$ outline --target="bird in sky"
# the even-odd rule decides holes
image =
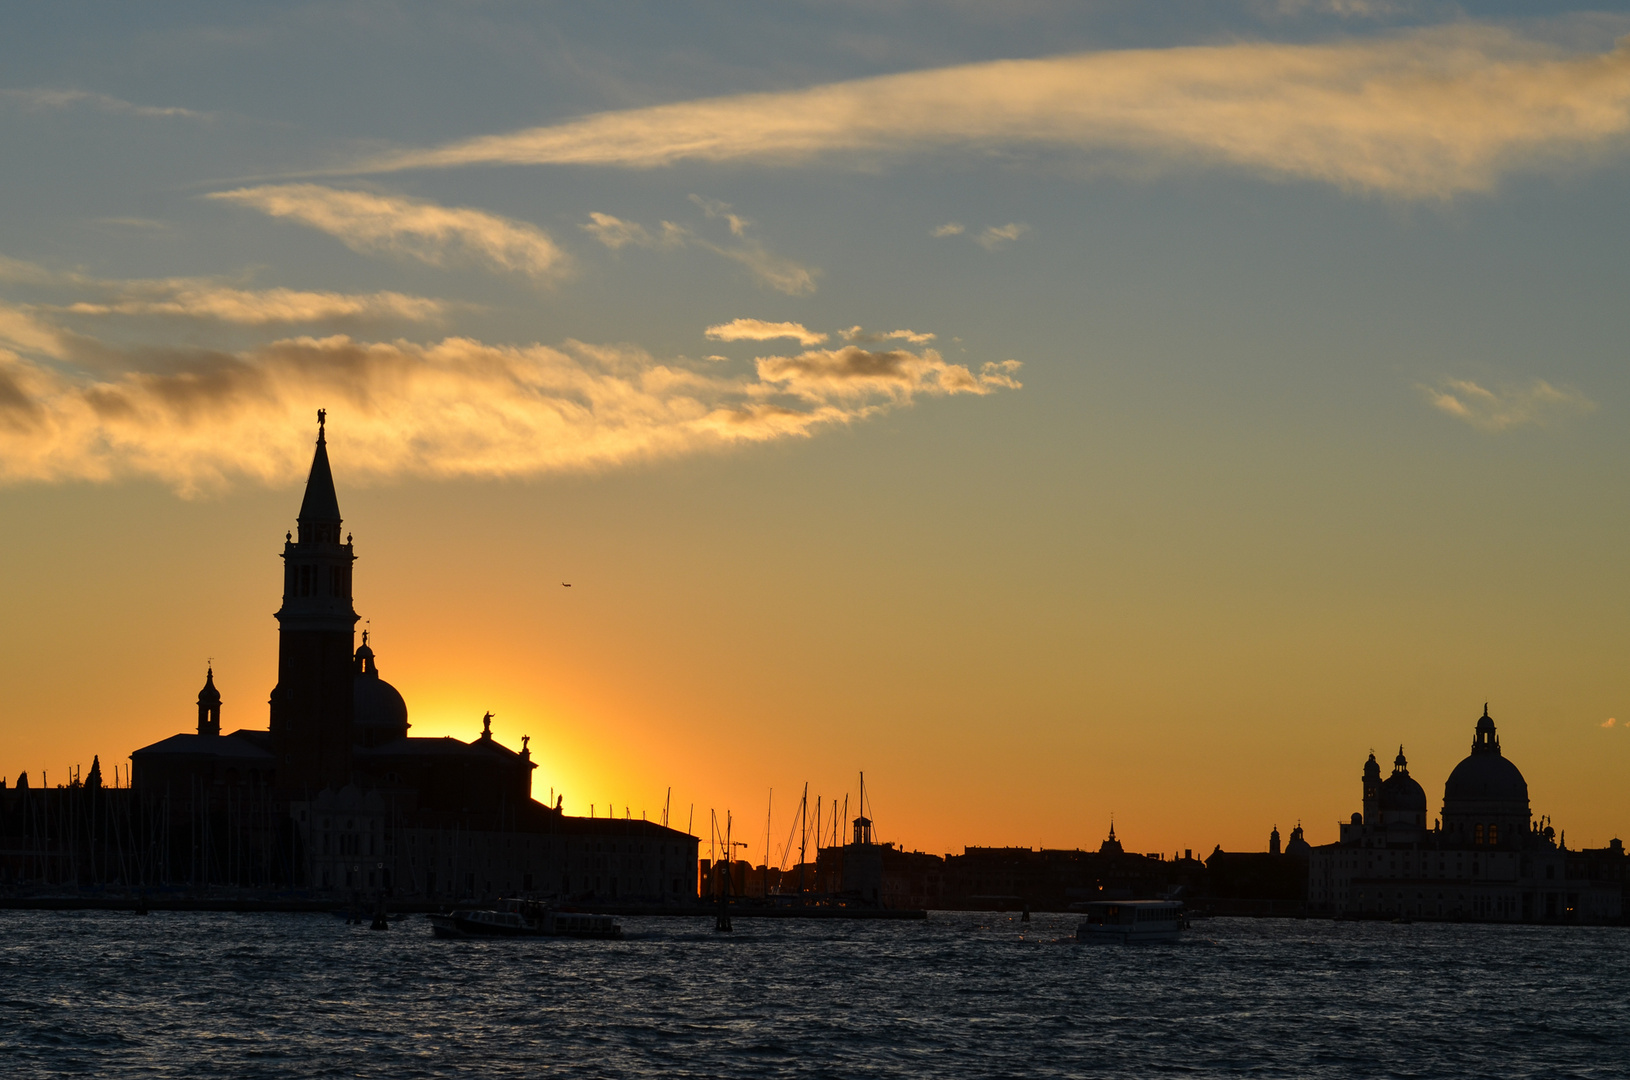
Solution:
[[[563,582],[564,583],[561,583],[563,587],[571,587],[571,583],[567,583]]]

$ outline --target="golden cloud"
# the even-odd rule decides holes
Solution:
[[[1422,385],[1420,389],[1432,406],[1447,414],[1484,430],[1498,431],[1521,426],[1541,426],[1565,417],[1589,413],[1596,408],[1595,403],[1572,387],[1557,387],[1539,378],[1522,385],[1503,385],[1495,389],[1488,388],[1472,380],[1446,379],[1434,385]]]
[[[1509,170],[1621,144],[1630,127],[1630,42],[1602,54],[1577,54],[1486,25],[1462,24],[1394,36],[1317,45],[1256,43],[1091,53],[1043,59],[997,61],[863,79],[788,92],[746,94],[591,115],[573,121],[383,157],[358,166],[358,172],[525,162],[651,168],[687,161],[787,164],[843,154],[866,161],[923,151],[1051,148],[1134,159],[1141,168],[1216,163],[1415,199],[1486,190]]]
[[[570,259],[548,234],[532,225],[471,208],[449,207],[401,196],[332,188],[303,183],[252,187],[210,194],[211,198],[255,209],[274,217],[292,220],[333,235],[355,251],[366,253],[386,253],[438,266],[472,262],[542,280],[554,280],[569,271]]]
[[[1017,387],[1015,361],[989,365],[978,375],[931,352],[868,353],[856,347],[757,361],[757,375],[718,376],[663,362],[640,350],[569,342],[564,347],[492,345],[457,336],[434,343],[366,342],[335,336],[291,338],[246,352],[178,354],[157,365],[151,349],[140,354],[152,369],[99,378],[79,377],[0,348],[0,482],[157,477],[185,494],[220,488],[242,479],[278,484],[299,476],[309,457],[309,417],[319,405],[333,410],[332,441],[355,476],[513,476],[594,469],[816,433],[925,397]]]
[[[690,228],[664,220],[655,232],[636,222],[628,221],[603,212],[591,212],[589,221],[579,226],[608,248],[618,250],[626,246],[654,248],[698,247],[741,264],[761,283],[787,295],[801,295],[814,292],[819,271],[768,251],[760,241],[746,235],[751,222],[732,212],[729,204],[692,195],[690,199],[702,208],[707,218],[724,218],[735,243],[720,244],[699,235]]]
[[[738,318],[730,322],[708,327],[705,331],[705,336],[711,339],[725,341],[759,341],[789,338],[807,346],[823,343],[827,340],[827,334],[809,330],[802,323],[788,322],[773,322],[749,318]]]
[[[170,285],[156,282],[167,295],[147,298],[129,297],[103,302],[77,302],[60,309],[73,314],[167,316],[213,320],[244,325],[263,325],[275,323],[322,322],[352,319],[393,319],[422,322],[442,319],[448,306],[442,301],[389,291],[355,294],[278,288],[254,290],[208,285]]]

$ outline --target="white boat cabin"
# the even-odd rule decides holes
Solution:
[[[1085,920],[1078,926],[1077,939],[1081,941],[1177,941],[1186,925],[1183,904],[1179,901],[1129,900],[1125,901],[1095,901],[1084,905]]]

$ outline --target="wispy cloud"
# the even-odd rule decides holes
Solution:
[[[722,219],[727,222],[731,234],[737,237],[745,237],[748,227],[753,223],[744,217],[735,213],[731,204],[691,193],[689,199],[704,211],[705,215],[710,219]]]
[[[705,331],[705,336],[711,339],[725,341],[760,341],[786,338],[795,340],[806,346],[824,343],[828,339],[828,334],[812,331],[797,322],[772,322],[749,318],[738,318],[730,322],[708,327]]]
[[[33,305],[31,310],[87,316],[142,316],[175,317],[252,325],[394,320],[431,323],[445,318],[450,305],[442,300],[387,291],[359,294],[282,288],[252,289],[210,278],[103,279],[72,271],[60,271],[0,255],[0,281],[47,288],[81,297],[91,293],[95,298]],[[27,317],[37,327],[47,327],[20,309],[0,306],[0,320]],[[60,334],[53,326],[38,333]]]
[[[857,325],[839,332],[845,340],[873,343],[895,340],[899,340],[914,344],[924,344],[935,339],[936,335],[932,333],[901,329],[882,332],[868,331]]]
[[[625,246],[632,245],[642,247],[681,246],[689,236],[689,231],[671,222],[663,221],[655,233],[639,223],[624,220],[602,212],[590,212],[590,221],[579,226],[610,250],[618,250]]]
[[[1000,227],[992,226],[986,227],[974,240],[988,251],[992,251],[1019,238],[1030,230],[1030,225],[1023,223],[1011,222]]]
[[[0,100],[36,110],[87,107],[104,113],[156,118],[169,117],[206,118],[215,114],[179,107],[166,107],[137,104],[105,94],[73,89],[31,88],[0,89]]]
[[[1607,729],[1613,728],[1616,724],[1616,718],[1609,717],[1598,726]]]
[[[417,322],[436,321],[446,316],[447,304],[439,300],[388,291],[360,294],[292,290],[284,288],[256,290],[204,285],[171,287],[162,298],[129,297],[105,302],[80,301],[61,307],[62,312],[85,315],[171,316],[249,325],[391,319]]]
[[[0,304],[0,345],[7,345],[27,353],[58,359],[66,355],[63,331],[27,312],[11,306]]]
[[[188,495],[246,480],[280,484],[298,477],[309,458],[310,416],[319,405],[331,409],[330,441],[353,477],[519,476],[594,469],[812,434],[929,397],[1017,388],[1015,360],[985,365],[977,374],[928,350],[872,352],[856,347],[759,358],[751,375],[722,377],[630,348],[568,342],[560,347],[495,345],[458,337],[430,343],[360,341],[348,336],[295,337],[237,353],[142,349],[122,355],[128,368],[99,378],[70,374],[51,359],[80,347],[112,352],[104,345],[41,336],[37,322],[8,320],[0,307],[0,361],[0,482],[156,477]]]
[[[656,168],[687,160],[789,164],[836,156],[868,162],[923,151],[1050,147],[1135,163],[1140,171],[1215,163],[1405,197],[1443,197],[1490,188],[1505,172],[1622,145],[1630,126],[1630,39],[1605,54],[1576,54],[1496,27],[1464,23],[1406,34],[1320,45],[1254,43],[1095,53],[1044,59],[988,62],[824,85],[792,92],[746,94],[591,115],[578,120],[377,158],[356,167],[362,172],[504,163],[540,163]]]
[[[1422,385],[1420,389],[1432,406],[1447,414],[1484,430],[1499,431],[1522,426],[1538,426],[1594,411],[1597,405],[1578,390],[1568,387],[1557,387],[1539,378],[1522,385],[1503,385],[1495,389],[1490,389],[1472,380],[1446,379],[1432,385]]]
[[[726,244],[715,242],[691,228],[664,220],[656,230],[603,212],[591,212],[589,221],[579,226],[608,248],[618,250],[629,245],[650,248],[697,247],[741,264],[762,284],[788,295],[803,295],[816,291],[819,270],[772,253],[757,239],[748,235],[749,220],[732,212],[730,204],[693,195],[690,199],[702,208],[706,217],[725,221],[734,242]]]
[[[1286,17],[1296,17],[1308,14],[1330,15],[1340,18],[1375,19],[1396,15],[1417,7],[1418,3],[1401,2],[1397,0],[1257,0],[1252,6],[1271,14]]]
[[[941,238],[959,235],[965,232],[965,226],[957,222],[949,222],[932,229],[930,235],[935,238]]]
[[[936,350],[928,349],[918,353],[907,350],[870,351],[853,345],[835,349],[810,350],[793,357],[774,356],[760,358],[755,362],[762,383],[814,403],[882,398],[902,403],[922,393],[984,395],[999,389],[1018,389],[1021,385],[1014,377],[1020,365],[1017,361],[987,362],[977,375],[965,366],[946,362]]]
[[[393,254],[440,267],[474,263],[548,282],[569,271],[570,258],[547,233],[530,224],[467,207],[449,207],[403,196],[334,188],[304,183],[260,186],[215,193],[207,197],[255,209],[274,217],[292,220],[333,235],[356,252]]]

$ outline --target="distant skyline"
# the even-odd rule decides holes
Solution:
[[[356,536],[356,605],[418,734],[531,736],[537,797],[658,816],[670,785],[676,824],[731,809],[756,861],[772,786],[778,839],[801,786],[841,800],[864,768],[882,839],[938,853],[977,843],[1096,847],[1113,815],[1129,851],[1261,849],[1272,825],[1332,841],[1367,753],[1405,750],[1434,812],[1485,699],[1534,799],[1577,847],[1630,829],[1626,514],[1630,10],[1475,3],[834,3],[643,5],[603,12],[560,4],[13,5],[1,14],[0,513],[0,776],[104,764],[185,725],[211,657],[227,727],[263,727],[275,673],[279,543],[292,522],[322,407],[346,529]]]

